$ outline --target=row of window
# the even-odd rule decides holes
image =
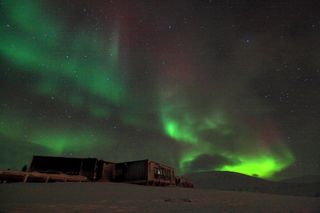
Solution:
[[[171,171],[170,169],[166,169],[166,168],[161,167],[159,168],[154,168],[154,176],[155,178],[159,178],[170,179],[172,175],[171,176]]]

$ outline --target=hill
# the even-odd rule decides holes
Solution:
[[[320,175],[305,175],[307,176],[302,176],[281,180],[281,182],[288,183],[319,183],[320,181]]]
[[[232,172],[201,172],[199,173],[194,173],[185,175],[185,177],[193,182],[196,188],[209,189],[215,189],[233,191],[240,191],[255,192],[277,194],[292,195],[299,196],[303,196],[320,197],[320,182],[303,183],[291,182],[285,182],[281,181],[277,182],[258,178]]]

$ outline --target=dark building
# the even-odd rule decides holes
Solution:
[[[109,181],[133,183],[139,184],[160,185],[175,185],[175,177],[174,168],[163,164],[148,160],[149,159],[144,160],[116,163],[109,162],[97,159],[98,158],[75,158],[63,157],[41,156],[34,156],[30,165],[29,172],[37,172],[51,174],[60,174],[84,176],[93,181]]]
[[[114,174],[114,181],[119,182],[124,182],[141,184],[156,185],[175,185],[175,177],[174,168],[169,166],[152,161],[148,160],[142,160],[138,161],[135,161],[119,163],[115,163]]]
[[[100,160],[96,158],[73,158],[63,157],[41,156],[34,156],[30,165],[29,172],[35,172],[46,173],[57,174],[78,175],[87,177],[90,180],[98,180],[102,178],[110,179],[112,175],[111,170],[109,174],[104,169],[113,164],[113,163]]]
[[[122,182],[149,185],[159,185],[163,186],[170,185],[176,185],[177,178],[175,175],[174,168],[169,166],[146,159],[147,160],[132,161],[128,162],[116,163],[109,162],[95,158],[75,158],[63,157],[41,156],[34,156],[30,165],[28,171],[0,171],[0,180],[3,182],[48,182],[65,181],[72,182],[97,181],[101,182],[105,181],[116,182]]]

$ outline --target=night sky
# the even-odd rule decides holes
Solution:
[[[232,171],[264,178],[279,178],[315,174],[320,174],[320,6],[317,0],[304,1],[290,0],[265,1],[243,0],[170,1],[160,0],[133,1],[73,0],[0,0],[0,168],[20,169],[31,160],[32,154],[83,157],[96,157],[115,162],[148,158],[174,166],[179,173],[206,171]]]

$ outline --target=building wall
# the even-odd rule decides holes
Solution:
[[[149,161],[148,166],[149,167],[148,172],[148,180],[149,184],[160,185],[173,185],[175,184],[175,180],[174,169],[171,167],[153,161]]]
[[[148,177],[148,162],[147,160],[143,160],[141,161],[134,161],[130,162],[116,163],[115,166],[115,173],[114,177],[115,181],[120,182],[146,182]]]
[[[34,156],[31,163],[29,170],[29,172],[53,173],[59,174],[59,173],[63,174],[72,175],[81,175],[93,180],[96,178],[97,165],[98,161],[96,158],[70,158],[62,157],[40,156]]]

